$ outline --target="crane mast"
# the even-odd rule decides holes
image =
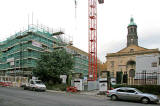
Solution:
[[[97,0],[88,0],[88,80],[93,81],[97,80]],[[98,0],[100,4],[104,3],[104,0]]]

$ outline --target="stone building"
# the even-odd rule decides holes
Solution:
[[[127,43],[126,47],[115,53],[107,53],[106,58],[107,59],[106,63],[107,71],[109,71],[112,78],[116,78],[118,84],[119,83],[131,83],[133,80],[135,75],[136,69],[136,56],[145,55],[155,54],[159,54],[160,52],[158,49],[149,49],[142,47],[139,46],[138,43],[137,27],[136,23],[135,23],[133,18],[131,18],[130,21],[130,23],[127,28],[128,30],[127,39]]]

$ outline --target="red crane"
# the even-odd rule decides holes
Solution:
[[[93,81],[97,80],[97,0],[88,0],[88,79],[89,81]],[[75,0],[75,18],[76,16],[77,0]],[[99,4],[103,4],[104,2],[104,0],[98,0]]]
[[[89,81],[93,81],[97,80],[97,0],[88,0],[88,79]],[[99,4],[105,3],[104,2],[104,0],[98,0]]]

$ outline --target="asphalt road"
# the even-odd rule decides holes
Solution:
[[[131,102],[121,101],[111,101],[110,99],[103,96],[94,96],[82,95],[66,93],[62,93],[44,92],[39,92],[29,91],[21,89],[13,88],[0,87],[0,106],[146,106],[145,104]],[[158,106],[160,104],[147,104],[147,106]]]

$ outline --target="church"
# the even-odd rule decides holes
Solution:
[[[106,62],[107,71],[111,72],[110,73],[111,78],[115,78],[117,83],[125,83],[129,84],[129,83],[133,82],[134,78],[135,78],[136,68],[136,57],[139,56],[151,55],[158,54],[159,56],[160,52],[158,49],[149,49],[139,46],[138,43],[137,26],[135,22],[134,21],[133,17],[131,17],[130,22],[130,23],[127,28],[128,30],[127,38],[127,42],[126,47],[115,53],[107,53],[106,58],[107,61]]]

